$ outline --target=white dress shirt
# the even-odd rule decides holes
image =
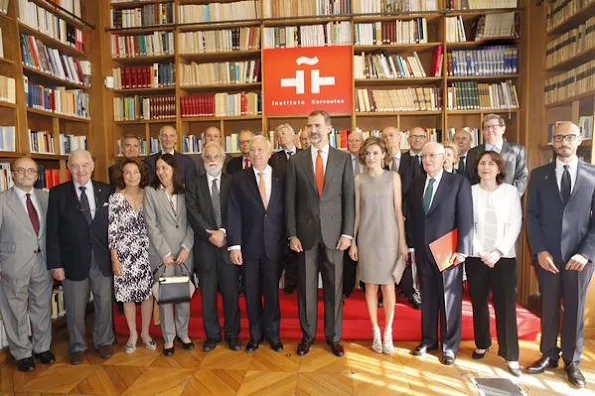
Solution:
[[[40,209],[40,207],[37,201],[36,196],[34,193],[35,189],[31,189],[29,193],[30,194],[30,198],[32,202],[34,207],[37,212],[40,223],[41,224],[43,224],[42,219],[42,213]],[[27,202],[26,192],[16,186],[14,186],[14,190],[25,209],[25,212],[28,213],[28,210],[26,202]]]
[[[90,212],[92,220],[95,215],[96,210],[96,206],[94,194],[94,190],[93,185],[90,179],[84,186],[78,183],[74,182],[75,191],[80,202],[81,192],[80,188],[82,186],[86,188],[85,192],[87,196],[89,204]]]
[[[562,175],[564,170],[563,166],[568,164],[568,170],[570,175],[571,183],[571,192],[573,191],[576,180],[578,169],[578,158],[575,158],[574,160],[566,164],[556,158],[556,168],[555,166],[556,179],[559,191],[561,191],[561,183]]]
[[[292,156],[296,154],[297,150],[295,146],[291,149],[287,148],[281,150],[285,153],[287,159],[288,159]]]

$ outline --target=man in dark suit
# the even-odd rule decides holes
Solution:
[[[320,269],[322,275],[325,300],[325,332],[327,343],[334,355],[340,357],[344,355],[344,350],[341,344],[343,311],[342,293],[343,252],[350,247],[353,238],[355,203],[353,172],[349,154],[330,147],[328,135],[332,132],[331,118],[326,111],[318,110],[309,114],[307,127],[310,133],[311,148],[298,153],[289,161],[286,192],[287,232],[292,250],[299,253],[298,276],[299,304],[299,313],[303,336],[297,348],[298,355],[302,356],[308,353],[316,337],[318,318],[318,273]]]
[[[406,226],[408,245],[414,249],[421,289],[422,317],[422,342],[411,352],[417,356],[421,356],[432,350],[438,349],[440,338],[442,342],[442,363],[448,365],[454,364],[460,345],[462,319],[463,275],[463,263],[467,255],[472,254],[473,230],[473,204],[470,182],[462,176],[443,171],[444,148],[440,143],[431,142],[425,144],[422,151],[423,164],[426,175],[415,178],[409,188],[407,206],[407,222]],[[458,246],[456,252],[451,259],[454,265],[440,273],[429,247],[430,243],[454,230],[458,229]],[[440,328],[441,336],[437,336]]]
[[[94,164],[91,154],[84,149],[72,152],[68,160],[68,168],[72,176],[72,181],[64,183],[50,190],[48,208],[46,237],[47,253],[47,266],[56,280],[63,282],[64,298],[69,339],[69,362],[74,365],[82,363],[83,355],[87,348],[86,335],[86,311],[90,289],[93,294],[94,316],[93,342],[103,360],[112,357],[112,346],[115,340],[112,319],[112,283],[113,279],[110,253],[107,240],[108,220],[108,199],[112,191],[111,187],[107,184],[91,180]]]
[[[240,150],[242,155],[234,158],[229,161],[226,166],[226,170],[227,174],[232,175],[244,169],[247,169],[251,167],[251,164],[249,156],[250,151],[250,142],[254,136],[253,132],[249,130],[242,130],[239,134],[239,140]]]
[[[283,345],[280,339],[280,312],[278,287],[281,270],[281,261],[287,249],[287,240],[285,236],[285,188],[283,175],[277,170],[268,165],[272,150],[270,143],[264,136],[255,136],[250,143],[250,157],[252,168],[239,172],[233,177],[230,195],[227,226],[230,257],[232,264],[245,267],[245,289],[250,328],[250,340],[246,346],[246,352],[254,352],[265,338],[275,352],[283,351]]]
[[[221,131],[216,127],[207,127],[203,134],[203,151],[207,144],[211,143],[215,143],[221,146],[225,152],[225,143],[222,137]],[[192,155],[191,158],[193,161],[196,169],[196,173],[200,176],[206,174],[205,164],[204,159],[202,155]],[[230,154],[226,153],[225,154],[223,168],[223,172],[226,173],[227,171],[227,165],[233,158]]]
[[[290,124],[285,123],[276,127],[275,134],[280,150],[273,154],[268,163],[283,176],[286,174],[289,160],[298,152],[302,151],[296,147],[295,142],[296,135],[294,129]],[[284,286],[286,294],[290,294],[294,292],[297,287],[297,264],[298,262],[297,253],[288,249],[286,255],[283,259],[284,279]]]
[[[534,170],[530,179],[527,204],[528,234],[538,276],[541,299],[541,322],[542,328],[541,347],[542,357],[528,368],[528,373],[542,373],[545,369],[557,368],[561,351],[568,380],[572,385],[582,388],[586,386],[585,378],[579,370],[579,366],[584,348],[584,313],[588,288],[594,271],[595,247],[595,167],[577,159],[576,151],[582,140],[579,127],[572,122],[561,122],[556,125],[553,140],[553,146],[557,157],[555,161]],[[556,343],[561,328],[561,350]],[[561,327],[561,304],[564,308]]]
[[[121,141],[121,150],[123,158],[119,159],[115,164],[111,165],[108,169],[108,175],[110,184],[115,191],[116,187],[116,181],[118,178],[118,174],[120,170],[120,165],[123,160],[127,159],[136,158],[140,155],[142,142],[139,137],[131,134],[126,134]]]
[[[240,326],[240,318],[238,286],[238,268],[230,263],[227,250],[226,231],[225,227],[227,216],[227,209],[231,176],[222,173],[225,154],[220,145],[216,143],[208,143],[203,150],[204,163],[206,164],[206,174],[189,181],[186,187],[186,202],[188,219],[195,233],[194,255],[203,302],[203,321],[207,339],[203,345],[203,352],[211,352],[222,339],[217,307],[217,294],[218,286],[222,296],[225,320],[224,329],[224,335],[230,349],[237,352],[242,348],[239,340]]]
[[[471,131],[468,127],[465,127],[456,129],[454,137],[455,142],[459,151],[459,161],[458,166],[456,170],[457,174],[466,175],[467,167],[472,164],[468,160],[468,153],[470,150],[473,139]]]
[[[177,142],[177,133],[174,127],[170,125],[165,125],[160,129],[158,138],[161,146],[161,150],[145,159],[145,163],[148,167],[150,183],[156,177],[155,172],[157,159],[164,153],[168,153],[174,155],[183,182],[185,185],[188,181],[196,178],[196,170],[193,162],[191,158],[174,150]]]
[[[484,151],[495,151],[502,155],[506,165],[506,177],[505,182],[516,186],[519,191],[520,195],[523,195],[527,187],[529,174],[527,166],[527,156],[525,147],[519,144],[505,142],[503,136],[506,129],[504,120],[500,115],[494,114],[488,114],[483,118],[482,126],[485,144],[481,144],[469,150],[466,165],[466,175],[473,185],[479,182],[479,177],[476,171],[476,164],[479,158]]]

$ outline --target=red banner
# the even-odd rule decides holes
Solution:
[[[266,116],[307,116],[312,110],[321,109],[332,115],[351,115],[353,111],[353,52],[351,46],[334,46],[330,47],[298,48],[265,49],[263,56],[263,90],[264,112]]]

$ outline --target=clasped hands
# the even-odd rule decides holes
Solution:
[[[559,274],[559,270],[554,263],[553,257],[548,251],[544,251],[537,254],[538,263],[543,269],[551,273],[555,274]],[[571,259],[566,263],[565,270],[574,271],[582,271],[588,262],[587,258],[579,254],[576,254],[571,257]]]
[[[345,236],[341,236],[337,244],[336,249],[342,251],[347,250],[352,244],[352,239]],[[296,237],[291,237],[289,241],[289,246],[291,250],[300,253],[304,251],[300,240]]]

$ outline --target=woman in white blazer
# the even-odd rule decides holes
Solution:
[[[516,376],[520,376],[518,335],[516,319],[516,276],[515,243],[521,230],[522,216],[520,195],[516,187],[505,183],[505,164],[501,155],[492,151],[482,153],[475,167],[480,178],[480,183],[472,186],[474,222],[474,234],[473,255],[466,259],[466,270],[473,309],[474,331],[476,349],[471,356],[475,359],[483,358],[491,346],[490,323],[488,304],[490,290],[493,295],[499,353],[507,362],[509,371]]]
[[[194,233],[187,220],[184,188],[179,175],[179,170],[174,156],[170,154],[163,154],[156,160],[156,172],[152,185],[145,189],[144,212],[149,238],[149,261],[153,270],[164,264],[156,274],[157,278],[163,273],[168,276],[192,275],[192,251],[194,240]],[[176,334],[184,349],[189,350],[194,349],[194,345],[189,337],[188,330],[190,315],[190,303],[175,303],[175,322],[174,318],[174,306],[170,304],[160,304],[161,327],[164,339],[163,355],[168,356],[174,355],[174,341]],[[184,263],[188,271],[183,267]]]

